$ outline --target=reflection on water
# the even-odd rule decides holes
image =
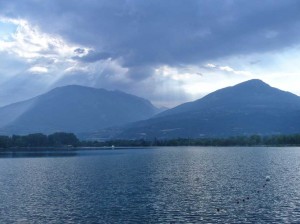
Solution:
[[[44,150],[44,149],[40,151],[37,149],[28,149],[25,151],[0,151],[0,159],[3,158],[25,158],[46,157],[62,157],[83,156],[95,156],[100,155],[98,151],[99,150],[104,151],[108,151],[105,153],[101,153],[102,156],[106,155],[110,155],[112,150],[110,149],[111,148],[107,149],[100,148],[96,150],[92,150],[82,149],[82,151],[79,147],[79,149],[73,150]],[[118,154],[120,151],[118,152],[113,152],[114,155]]]
[[[44,157],[64,157],[75,156],[79,154],[75,151],[71,151],[69,152],[65,151],[57,152],[45,151],[39,152],[27,151],[25,152],[1,152],[0,154],[0,158],[25,158]]]
[[[64,152],[31,153],[20,154],[16,156],[0,156],[6,158],[0,159],[0,223],[12,223],[16,222],[35,223],[156,223],[197,223],[201,222],[240,223],[297,223],[300,219],[300,148],[231,148],[171,147],[169,148],[113,150],[101,151],[80,151]],[[266,181],[266,176],[270,176],[270,181]]]

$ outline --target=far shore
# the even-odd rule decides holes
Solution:
[[[135,149],[154,148],[158,148],[179,147],[189,147],[193,148],[197,147],[214,148],[226,148],[230,147],[235,148],[250,148],[254,147],[267,148],[274,147],[279,148],[294,147],[292,148],[300,147],[300,145],[255,145],[247,146],[243,145],[239,146],[235,145],[229,146],[231,145],[223,146],[200,146],[202,145],[197,146],[193,145],[193,146],[189,145],[171,146],[173,145],[168,146],[164,145],[166,146],[115,146],[117,147],[105,146],[98,147],[96,146],[84,147],[78,146],[80,147],[16,147],[4,148],[0,148],[0,153],[11,153],[26,152],[30,153],[41,152],[67,152],[91,150],[114,150],[131,149]]]

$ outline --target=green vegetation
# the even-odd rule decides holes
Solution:
[[[79,141],[75,134],[71,133],[65,133],[61,132],[48,135],[49,136],[39,133],[26,135],[22,136],[18,135],[8,136],[0,136],[0,148],[4,149],[15,148],[51,147],[55,148],[64,147],[100,147],[111,146],[113,145],[117,147],[134,147],[157,146],[300,146],[300,134],[286,135],[262,136],[257,135],[247,136],[242,136],[223,138],[206,138],[190,139],[186,138],[168,139],[160,139],[146,140],[142,139],[134,140],[111,140],[102,142],[98,141]]]
[[[104,142],[100,142],[94,141],[95,142],[88,141],[84,141],[80,143],[84,146],[92,146],[97,147],[114,145],[115,146],[164,146],[300,146],[300,134],[295,134],[293,135],[285,135],[263,136],[258,135],[246,136],[241,136],[222,138],[205,138],[191,139],[187,138],[165,139],[160,139],[146,140],[142,139],[136,140],[113,140]]]
[[[66,133],[60,132],[62,133],[56,133],[49,135],[48,136],[40,133],[26,135],[24,136],[16,135],[10,136],[12,137],[6,136],[0,136],[0,148],[25,147],[53,147],[74,146],[79,146],[80,142],[76,136],[72,133]]]

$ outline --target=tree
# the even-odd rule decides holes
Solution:
[[[26,136],[23,137],[26,143],[26,146],[29,147],[36,147],[47,146],[48,144],[48,140],[47,136],[41,133],[37,133],[35,134],[30,134]]]
[[[77,146],[79,144],[79,140],[78,139],[75,135],[76,134],[70,133],[59,132],[52,134],[48,136],[48,142],[50,146],[69,146],[67,145]]]
[[[0,136],[0,148],[6,148],[10,147],[11,143],[11,139],[7,136]]]

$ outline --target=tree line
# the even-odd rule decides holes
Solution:
[[[40,133],[25,135],[0,136],[0,148],[24,147],[56,147],[69,146],[73,146],[75,147],[80,145],[80,141],[79,140],[74,133],[69,133],[59,132],[53,134],[47,135]]]
[[[229,137],[219,138],[215,137],[215,138],[185,138],[165,139],[161,139],[155,138],[151,140],[140,139],[130,140],[111,140],[102,142],[94,141],[83,141],[80,143],[84,146],[97,147],[109,146],[113,145],[117,147],[129,147],[162,146],[300,146],[300,134],[294,134],[292,135],[284,135],[262,136],[258,135]]]
[[[5,148],[44,147],[94,147],[109,147],[113,145],[117,147],[136,147],[159,146],[300,146],[300,134],[286,135],[260,136],[261,135],[241,136],[218,138],[199,138],[193,139],[187,138],[161,139],[155,138],[151,140],[148,139],[122,140],[92,141],[80,141],[75,134],[71,133],[58,132],[53,134],[47,135],[40,133],[25,135],[0,136],[0,148],[5,149]]]

